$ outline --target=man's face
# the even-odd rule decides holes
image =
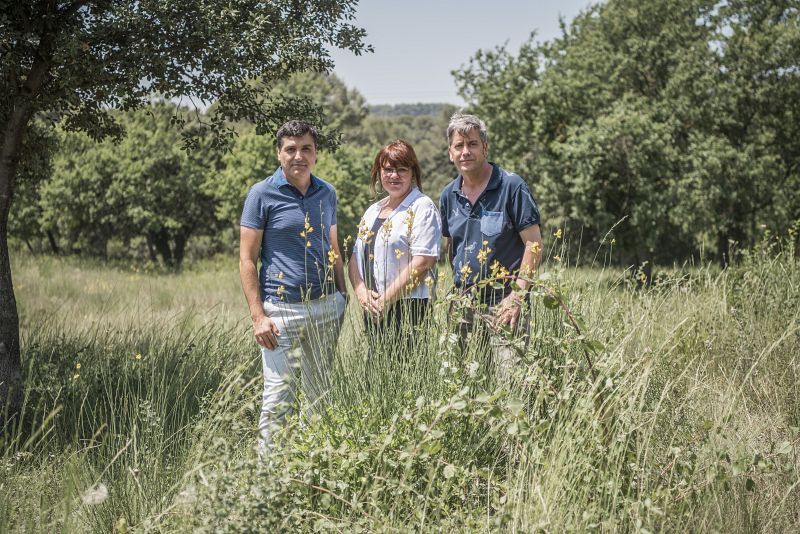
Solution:
[[[296,180],[304,180],[309,178],[316,162],[316,150],[313,139],[310,134],[306,134],[300,137],[284,137],[282,145],[278,152],[278,158],[281,166],[286,177]]]
[[[474,128],[468,131],[466,136],[458,132],[454,132],[452,135],[448,152],[451,160],[455,166],[462,174],[476,171],[482,168],[487,159],[488,145],[481,141],[478,129]]]

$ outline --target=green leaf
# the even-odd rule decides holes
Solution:
[[[548,309],[557,309],[559,306],[559,301],[555,298],[550,295],[545,295],[543,298],[543,302],[544,306]]]

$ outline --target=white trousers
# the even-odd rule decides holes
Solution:
[[[328,389],[329,373],[347,300],[337,292],[314,301],[298,303],[276,303],[264,302],[264,311],[275,323],[279,330],[278,345],[275,350],[261,349],[264,381],[259,429],[260,435],[259,448],[263,452],[269,448],[273,432],[278,428],[295,403],[297,386],[299,382],[308,405],[311,409]]]

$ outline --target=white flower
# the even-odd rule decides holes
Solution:
[[[88,489],[81,497],[82,502],[87,505],[98,505],[105,501],[108,497],[108,490],[105,484],[100,483]]]

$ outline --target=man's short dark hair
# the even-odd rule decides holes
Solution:
[[[301,137],[307,134],[311,135],[316,150],[317,144],[317,130],[310,124],[301,120],[290,120],[280,127],[276,134],[276,138],[277,146],[280,151],[282,147],[284,137]]]

